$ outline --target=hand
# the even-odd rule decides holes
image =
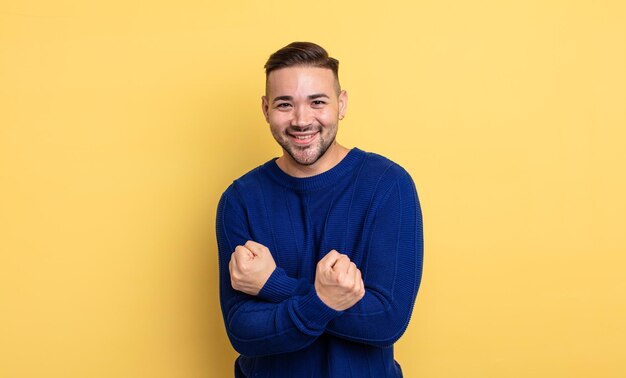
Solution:
[[[355,265],[346,255],[338,253],[336,250],[332,250],[318,262],[317,266],[314,286],[318,296],[326,305],[337,311],[342,311],[351,307],[359,301],[365,294],[364,284],[362,279],[360,270]]]
[[[229,264],[229,268],[231,280],[231,286],[236,290],[252,295],[257,295],[265,284],[275,269],[276,265],[269,249],[263,245],[252,241],[247,241],[244,246],[237,246],[231,257]]]

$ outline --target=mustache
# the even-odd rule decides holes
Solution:
[[[322,130],[321,129],[320,127],[312,126],[289,126],[287,130],[285,131],[290,132],[307,132],[314,131],[318,132]]]

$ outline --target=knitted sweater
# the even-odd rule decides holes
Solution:
[[[233,346],[241,355],[235,364],[235,377],[289,377],[378,378],[403,376],[400,367],[394,360],[393,345],[405,331],[409,321],[422,274],[423,244],[421,211],[413,181],[407,172],[398,165],[381,156],[354,148],[333,168],[321,174],[306,178],[295,178],[284,173],[272,159],[233,182],[223,194],[218,207],[216,221],[220,277],[220,302],[227,333]],[[356,305],[344,311],[336,311],[322,303],[313,286],[317,262],[333,249],[347,255],[361,271],[365,287],[365,295]],[[250,296],[231,288],[228,264],[236,245],[243,245],[249,239],[269,247],[277,267],[257,296]]]

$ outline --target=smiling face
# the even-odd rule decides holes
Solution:
[[[267,79],[266,95],[262,99],[263,112],[274,137],[283,149],[283,155],[277,163],[287,172],[304,172],[308,175],[320,173],[334,166],[341,154],[339,150],[346,150],[335,143],[339,119],[343,118],[347,104],[347,93],[340,90],[333,73],[330,69],[305,66],[294,66],[271,71]]]

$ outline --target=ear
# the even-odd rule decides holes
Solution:
[[[267,122],[269,123],[269,105],[268,101],[267,96],[262,96],[262,111]]]
[[[342,90],[339,95],[338,98],[338,116],[340,120],[344,118],[347,110],[348,99],[348,95],[346,91]]]

